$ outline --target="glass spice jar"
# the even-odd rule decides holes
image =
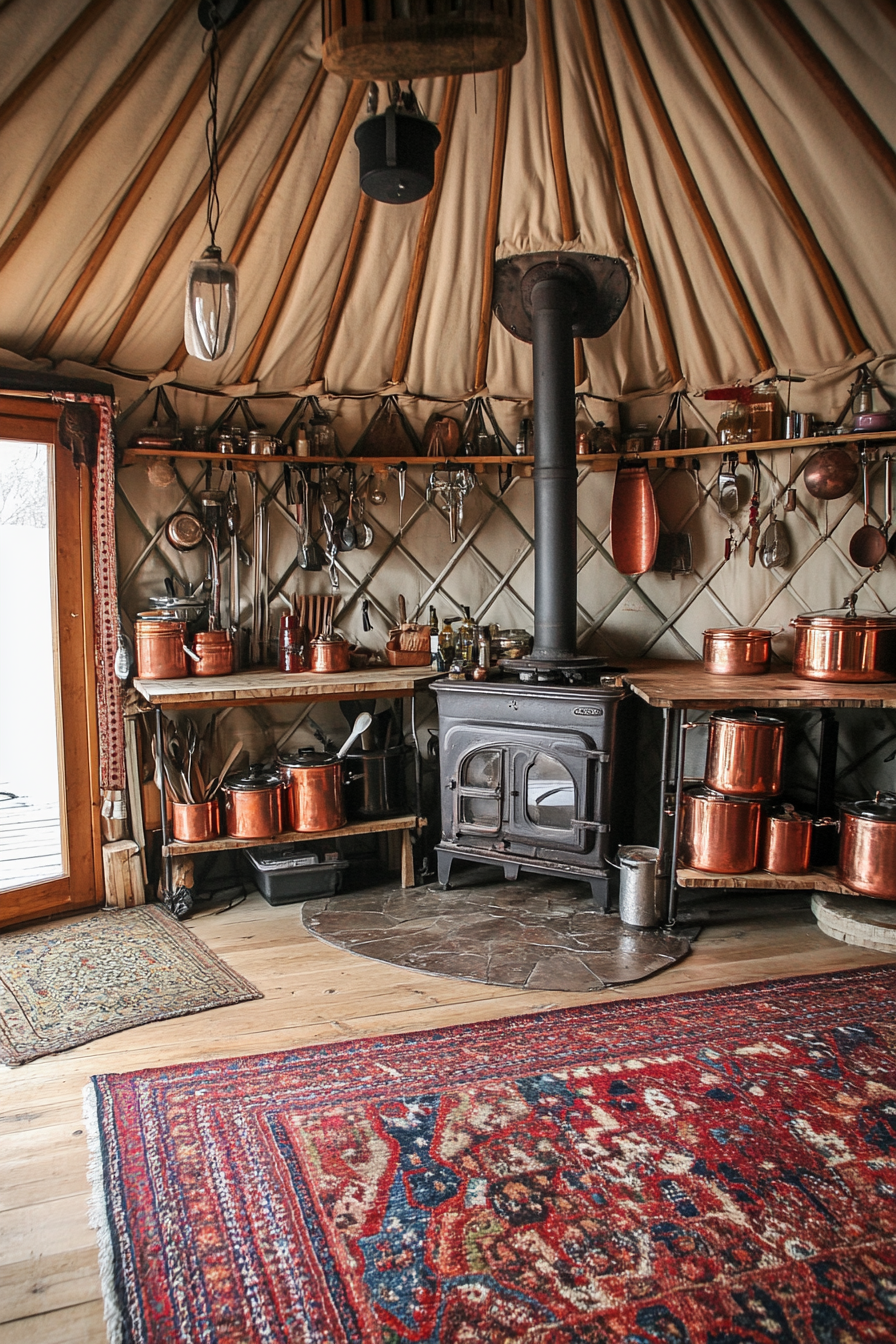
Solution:
[[[306,670],[306,659],[305,630],[296,615],[285,614],[281,616],[278,645],[278,669],[284,673],[298,673]]]

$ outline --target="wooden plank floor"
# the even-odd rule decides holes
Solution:
[[[87,1154],[81,1115],[81,1090],[92,1073],[130,1070],[179,1062],[258,1052],[381,1033],[397,1033],[580,1004],[693,991],[721,985],[885,963],[894,958],[834,942],[819,931],[803,894],[784,893],[774,896],[705,897],[699,907],[712,913],[690,957],[672,969],[639,984],[590,996],[496,988],[413,973],[346,953],[314,939],[303,929],[299,906],[269,907],[258,894],[227,913],[203,912],[189,924],[221,957],[261,989],[266,998],[184,1018],[139,1027],[15,1069],[0,1068],[0,1344],[101,1344],[105,1339],[94,1235],[86,1220]]]

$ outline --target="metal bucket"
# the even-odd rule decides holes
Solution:
[[[661,910],[662,892],[656,881],[658,848],[641,845],[627,845],[619,848],[616,856],[620,873],[619,902],[619,914],[621,922],[631,927],[644,929],[656,927],[661,921]]]

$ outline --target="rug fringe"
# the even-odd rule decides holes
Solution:
[[[83,1088],[83,1116],[88,1147],[88,1163],[87,1174],[90,1187],[88,1198],[88,1222],[97,1234],[100,1279],[104,1310],[104,1316],[109,1344],[123,1344],[123,1319],[116,1290],[112,1231],[108,1220],[103,1177],[102,1148],[95,1086],[90,1082]]]

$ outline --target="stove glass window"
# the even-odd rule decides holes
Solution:
[[[575,816],[575,784],[569,772],[558,759],[539,752],[526,773],[526,810],[528,818],[535,826],[557,830],[570,830]]]
[[[502,751],[489,749],[473,753],[463,765],[461,779],[460,819],[465,824],[496,831],[500,827],[502,799],[501,795],[502,765]],[[479,796],[466,790],[490,790],[494,796]]]

